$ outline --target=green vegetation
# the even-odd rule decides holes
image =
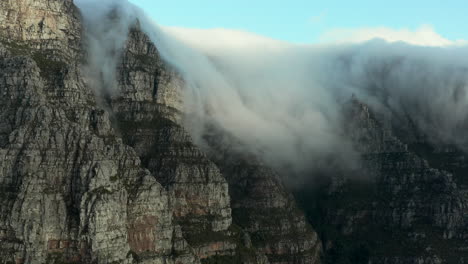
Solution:
[[[243,256],[237,254],[233,256],[215,256],[205,259],[201,260],[201,263],[204,264],[236,264],[243,263],[244,260]]]
[[[298,208],[293,207],[291,208],[234,208],[232,212],[233,217],[238,225],[242,227],[249,227],[258,224],[266,229],[251,234],[252,242],[254,246],[261,247],[268,243],[276,242],[280,240],[288,239],[295,240],[300,237],[304,237],[305,235],[302,231],[297,229],[292,226],[289,234],[279,233],[274,230],[278,227],[278,219],[288,219],[290,223],[295,223],[301,214]],[[311,225],[306,225],[306,228],[312,229]]]
[[[114,175],[116,176],[112,176],[109,178],[111,182],[115,182],[118,181],[119,178],[118,175]]]
[[[46,259],[46,264],[82,264],[83,262],[79,260],[72,260],[67,258],[64,253],[59,252],[55,252],[53,253],[49,253]]]
[[[32,56],[37,65],[40,69],[41,73],[41,76],[45,78],[50,78],[58,74],[62,71],[62,69],[66,68],[66,64],[64,62],[56,60],[49,59],[44,53],[39,52],[35,52]]]
[[[146,71],[146,69],[150,69],[153,68],[156,63],[156,59],[148,55],[134,54],[134,58],[136,61],[136,67],[138,67],[134,70],[142,71]]]
[[[0,44],[2,44],[10,51],[13,56],[24,56],[31,55],[32,51],[27,45],[22,44],[14,42],[8,41],[4,41],[0,40]]]
[[[10,51],[13,56],[27,56],[32,58],[36,63],[40,70],[41,76],[48,79],[57,74],[61,72],[66,67],[66,63],[62,61],[56,59],[52,59],[45,53],[41,51],[36,50],[28,46],[27,44],[8,41],[1,41],[0,39],[0,43],[6,46],[6,48]]]
[[[131,256],[132,256],[133,259],[138,261],[139,259],[139,257],[137,253],[132,250],[128,250],[130,251],[127,253],[127,258]]]
[[[131,134],[135,131],[139,129],[153,129],[155,130],[165,128],[176,127],[180,126],[169,119],[162,117],[160,112],[156,112],[150,115],[155,118],[150,120],[142,122],[131,120],[127,120],[122,115],[117,117],[118,126],[123,134]]]
[[[187,216],[183,219],[177,222],[183,227],[184,235],[188,243],[193,246],[198,246],[206,244],[212,242],[231,240],[230,233],[225,231],[217,232],[211,230],[211,224],[214,220],[214,217],[210,215],[208,216],[202,216],[190,215],[192,216]]]
[[[224,241],[232,243],[236,245],[235,254],[232,256],[213,256],[206,259],[202,260],[202,264],[233,264],[242,263],[248,260],[254,260],[256,257],[256,249],[253,247],[249,248],[244,245],[243,238],[244,233],[240,227],[234,224],[231,225],[228,230],[219,232],[211,231],[211,227],[210,224],[214,219],[207,217],[206,218],[193,216],[191,217],[187,217],[188,220],[179,222],[184,229],[184,236],[189,244],[196,247],[205,245],[214,242],[219,242]],[[193,219],[197,219],[198,223],[193,221]]]
[[[113,193],[113,192],[109,190],[104,187],[100,187],[96,189],[95,189],[90,192],[91,195],[95,195],[99,197],[106,195],[109,195]]]

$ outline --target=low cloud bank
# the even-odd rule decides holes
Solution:
[[[320,41],[326,43],[360,43],[375,39],[381,39],[390,42],[403,42],[411,45],[435,47],[440,47],[458,45],[466,45],[468,42],[463,40],[450,40],[440,35],[430,25],[423,25],[415,30],[405,29],[395,29],[384,27],[348,29],[344,28],[338,29],[333,29],[326,32],[320,37]]]
[[[354,95],[376,111],[386,115],[391,114],[397,119],[409,116],[416,125],[430,138],[447,143],[456,143],[464,149],[468,144],[464,131],[467,126],[468,102],[468,49],[459,42],[451,42],[426,27],[417,32],[403,31],[395,34],[384,31],[376,36],[388,35],[387,39],[367,41],[369,37],[358,37],[354,42],[368,41],[360,44],[335,44],[299,45],[271,39],[240,31],[219,29],[207,30],[162,27],[153,22],[143,11],[126,1],[105,1],[75,0],[83,13],[88,30],[92,72],[103,75],[106,89],[111,91],[115,80],[115,67],[129,28],[138,20],[142,29],[156,45],[165,60],[179,70],[186,82],[185,93],[185,106],[187,118],[187,126],[195,139],[202,144],[207,127],[216,126],[236,140],[235,147],[258,155],[266,162],[275,166],[289,166],[299,171],[324,161],[324,157],[335,156],[344,161],[353,159],[353,150],[349,139],[343,130],[343,105]]]

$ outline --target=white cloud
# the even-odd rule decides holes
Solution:
[[[362,43],[374,39],[381,39],[391,43],[396,42],[404,42],[408,44],[419,46],[438,47],[455,46],[468,45],[468,40],[452,40],[447,38],[436,32],[432,26],[424,25],[415,30],[407,29],[396,29],[385,27],[351,28],[340,28],[329,30],[320,36],[318,42],[324,44],[339,44]],[[289,42],[273,39],[268,37],[245,31],[221,28],[207,29],[197,29],[177,27],[169,27],[163,26],[162,30],[170,34],[180,40],[196,48],[208,53],[222,49],[237,50],[249,48],[259,48],[272,51],[279,50],[290,47],[295,44]],[[310,23],[317,23],[324,18],[325,12],[320,15],[312,18]]]
[[[139,9],[133,8],[123,1],[112,0],[100,1],[101,5],[93,5],[91,0],[80,0],[88,27],[100,33],[99,29],[117,26],[105,14],[107,3],[117,5],[123,24],[118,27],[127,30],[139,19],[142,29],[155,44],[163,59],[177,69],[185,80],[184,92],[186,120],[186,126],[195,140],[203,142],[207,127],[218,127],[237,140],[222,142],[256,155],[274,166],[291,166],[300,170],[321,162],[329,163],[328,155],[332,154],[342,158],[342,163],[354,161],[348,135],[342,130],[347,120],[342,116],[343,104],[354,95],[383,115],[396,114],[395,120],[404,120],[409,116],[430,137],[450,143],[459,143],[467,149],[466,129],[468,122],[468,47],[438,48],[420,46],[448,46],[464,42],[446,39],[427,26],[416,30],[393,30],[388,28],[330,31],[327,38],[333,42],[361,42],[379,37],[391,42],[402,41],[415,45],[403,45],[386,43],[382,41],[370,42],[357,45],[296,45],[241,31],[221,29],[201,30],[158,26]],[[98,52],[119,50],[123,44],[120,38],[127,35],[120,30],[111,31],[103,30],[105,34],[99,34],[96,43],[104,46],[89,54],[101,56],[90,61],[96,64],[97,72],[113,72],[119,59],[117,52]]]
[[[279,49],[288,46],[289,43],[248,32],[240,30],[227,29],[223,28],[205,29],[199,29],[176,27],[163,26],[162,30],[176,38],[198,49],[208,52],[221,49],[226,50],[226,49],[235,50],[248,48]]]
[[[450,40],[437,33],[431,26],[424,25],[415,30],[405,29],[394,29],[386,27],[364,28],[349,29],[343,28],[330,30],[321,36],[320,41],[327,43],[360,43],[375,39],[382,39],[389,42],[403,42],[414,45],[423,46],[429,46],[436,47],[467,44],[468,42],[463,40]]]

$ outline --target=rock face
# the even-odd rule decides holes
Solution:
[[[259,195],[263,198],[232,196],[231,192],[239,190],[234,175],[225,175],[194,143],[181,124],[183,109],[181,98],[183,80],[160,59],[156,48],[138,28],[131,30],[117,69],[117,92],[98,99],[81,65],[86,60],[80,14],[71,0],[6,0],[0,2],[0,144],[0,263],[301,263],[319,263],[320,243],[315,233],[304,221],[303,215],[294,208],[292,199],[272,173],[257,173],[259,186],[270,185],[280,192],[271,204],[264,203],[273,193]],[[233,221],[232,208],[248,207],[248,199],[278,219],[282,227],[274,227],[261,219],[255,220],[256,215],[250,214],[249,223],[241,225]],[[263,232],[276,238],[272,243],[261,242],[252,236]]]
[[[358,148],[362,154],[363,164],[371,180],[343,180],[339,186],[335,186],[313,198],[320,205],[308,212],[311,219],[324,218],[316,222],[323,237],[329,237],[323,242],[327,245],[326,258],[331,263],[347,263],[353,261],[360,263],[464,263],[468,255],[466,235],[467,220],[466,213],[468,202],[461,180],[465,173],[464,156],[458,151],[443,152],[432,149],[430,141],[411,141],[403,135],[418,134],[414,127],[406,127],[400,125],[397,129],[410,129],[399,133],[389,120],[379,119],[366,106],[355,99],[346,109],[352,121],[349,128]]]
[[[171,197],[174,222],[180,225],[184,235],[198,257],[203,260],[209,259],[222,263],[227,261],[257,263],[318,263],[320,254],[320,242],[316,234],[305,221],[304,215],[295,209],[293,198],[289,196],[277,177],[272,171],[260,166],[245,165],[245,172],[257,167],[259,173],[240,175],[231,174],[223,162],[213,163],[210,156],[205,155],[193,142],[181,124],[180,112],[183,111],[180,99],[183,81],[168,66],[163,64],[155,48],[146,36],[137,30],[132,30],[119,70],[121,93],[112,99],[112,104],[124,141],[135,149],[145,166],[168,191]],[[253,181],[258,182],[257,197],[239,197],[234,194],[239,191],[238,180],[243,177],[252,177]],[[240,222],[244,210],[250,210],[252,223],[247,224]],[[285,223],[279,230],[269,222],[262,218],[276,219]],[[250,239],[251,235],[264,236],[262,245],[259,239]],[[231,216],[231,207],[236,211],[240,217]],[[261,187],[274,187],[267,194]],[[252,214],[256,209],[262,214]],[[243,186],[247,192],[251,192],[247,186]]]
[[[306,220],[303,213],[298,209],[294,199],[286,190],[279,177],[274,171],[257,162],[247,161],[241,159],[236,162],[220,162],[223,174],[228,178],[232,199],[232,205],[234,221],[238,223],[249,235],[253,246],[266,255],[271,263],[319,263],[322,249],[318,236]]]
[[[80,16],[78,10],[74,5],[72,0],[44,0],[40,1],[24,0],[5,0],[0,3],[0,31],[4,40],[14,40],[15,44],[23,42],[27,42],[29,48],[56,53],[68,56],[70,59],[79,50],[81,35],[81,29]]]
[[[133,149],[123,144],[112,127],[108,113],[97,107],[93,92],[86,83],[78,65],[84,55],[80,52],[81,30],[77,10],[71,1],[2,1],[2,18],[0,24],[7,27],[1,34],[2,43],[0,49],[0,84],[2,95],[1,147],[0,152],[2,159],[1,165],[0,184],[2,192],[0,232],[0,261],[10,263],[52,263],[56,262],[83,263],[107,263],[112,262],[131,263],[134,259],[131,243],[137,236],[147,236],[146,250],[155,253],[154,262],[169,259],[177,249],[177,230],[173,227],[168,195],[150,173],[141,167],[141,162]]]
[[[125,143],[133,147],[143,162],[143,166],[150,170],[155,177],[166,189],[171,198],[174,221],[181,225],[183,233],[199,257],[203,259],[217,255],[235,255],[236,244],[231,241],[231,233],[230,228],[232,223],[228,185],[216,166],[194,145],[190,137],[180,124],[182,80],[173,72],[169,71],[168,67],[163,64],[154,46],[146,36],[138,30],[134,29],[130,33],[130,37],[119,68],[120,83],[120,94],[112,99],[112,107],[117,118],[118,125]]]
[[[466,263],[468,259],[468,205],[467,156],[455,147],[434,144],[413,126],[410,119],[397,123],[373,114],[367,106],[354,99],[345,109],[349,122],[348,131],[362,157],[363,169],[353,173],[362,177],[351,177],[342,171],[332,175],[332,182],[316,192],[298,190],[299,205],[284,185],[279,174],[245,153],[238,153],[226,146],[212,145],[209,151],[196,145],[184,127],[182,98],[184,81],[179,74],[161,59],[157,48],[139,28],[138,23],[131,29],[116,66],[116,82],[103,92],[95,90],[99,73],[90,77],[83,64],[87,57],[81,16],[71,0],[1,0],[0,8],[0,263],[159,263],[164,264],[221,263],[312,263],[432,263]]]

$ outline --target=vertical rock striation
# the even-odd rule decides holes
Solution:
[[[235,146],[237,141],[228,135],[220,132],[215,127],[211,127],[204,138],[209,146],[210,157],[214,160],[229,183],[233,221],[244,230],[244,240],[259,252],[265,255],[270,263],[321,263],[322,251],[322,244],[318,235],[308,222],[304,214],[297,205],[295,199],[283,183],[282,179],[275,171],[268,167],[253,155],[246,153],[240,153]],[[220,141],[227,144],[220,145]]]
[[[119,93],[112,98],[112,108],[117,118],[118,126],[125,142],[134,148],[142,160],[143,166],[151,171],[155,177],[167,190],[171,199],[171,208],[175,223],[180,225],[183,234],[193,248],[197,256],[204,259],[214,256],[234,255],[236,248],[233,232],[230,228],[232,223],[228,185],[216,166],[196,147],[190,137],[181,125],[182,104],[181,99],[183,80],[162,61],[155,46],[151,43],[148,37],[136,28],[130,31],[129,38],[118,69],[119,83]]]
[[[0,263],[201,263],[319,263],[320,242],[274,173],[262,166],[248,164],[237,173],[223,175],[217,165],[196,146],[182,124],[183,105],[182,100],[184,80],[159,57],[157,49],[136,26],[131,31],[117,67],[117,85],[104,93],[94,90],[97,82],[82,69],[88,55],[83,44],[81,16],[71,0],[6,0],[0,2],[0,140]],[[278,217],[279,227],[262,215],[253,213],[256,206],[271,217]],[[248,222],[241,222],[241,209],[248,213]],[[236,208],[238,223],[233,223],[232,207]],[[236,195],[243,189],[251,194],[245,198]],[[264,192],[263,187],[271,187],[271,192]],[[253,187],[243,183],[252,181]]]
[[[132,263],[136,261],[158,263],[180,259],[184,263],[197,263],[196,257],[190,252],[183,254],[186,247],[179,231],[173,224],[169,195],[150,173],[141,166],[141,162],[133,149],[123,143],[112,128],[109,113],[98,107],[94,95],[80,69],[80,63],[85,56],[81,47],[81,34],[80,17],[72,1],[45,1],[1,1],[0,16],[0,89],[1,93],[0,150],[0,184],[1,194],[0,213],[0,262],[5,263]],[[138,256],[139,250],[145,252],[144,256]]]
[[[270,263],[320,263],[321,251],[321,243],[317,234],[306,220],[303,213],[298,208],[293,197],[289,194],[276,173],[255,160],[248,161],[241,159],[237,162],[221,162],[222,173],[228,178],[232,198],[233,218],[249,235],[253,246],[266,255]]]

